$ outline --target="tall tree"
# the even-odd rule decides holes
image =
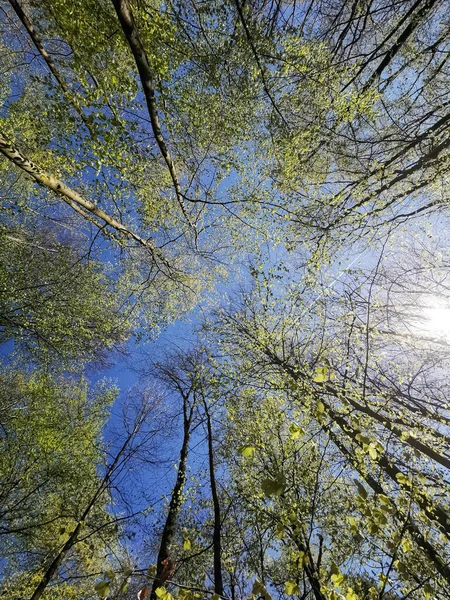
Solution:
[[[83,527],[83,539],[71,553],[71,562],[55,583],[52,591],[53,595],[86,593],[82,577],[92,569],[105,566],[108,544],[115,545],[113,521],[105,508],[109,501],[107,490],[103,490],[89,515],[82,515],[86,501],[100,481],[96,469],[103,459],[101,448],[101,434],[109,409],[118,390],[101,386],[96,390],[89,391],[86,381],[55,379],[48,375],[31,374],[9,367],[1,372],[1,456],[0,467],[2,483],[0,521],[0,541],[5,562],[2,569],[5,578],[0,588],[1,597],[33,597],[33,589],[46,572],[48,561]],[[96,529],[101,529],[102,535],[95,535]]]
[[[150,597],[154,600],[157,598],[157,590],[163,586],[166,580],[170,578],[175,568],[174,558],[171,550],[175,544],[177,529],[177,522],[183,503],[183,495],[187,477],[187,464],[194,419],[196,413],[198,400],[197,396],[198,378],[195,367],[195,359],[191,356],[184,357],[180,355],[174,355],[164,363],[156,365],[158,376],[163,380],[169,389],[181,398],[182,428],[181,444],[176,479],[170,495],[170,499],[162,530],[157,557],[155,577],[152,584]]]
[[[432,388],[431,378],[427,375],[427,387],[418,392],[414,381],[422,370],[419,363],[411,374],[412,356],[408,355],[403,365],[397,359],[395,369],[384,364],[381,378],[377,373],[380,364],[375,343],[365,348],[348,342],[339,329],[349,323],[352,336],[364,338],[368,324],[359,335],[356,328],[358,313],[354,308],[349,316],[335,315],[333,325],[324,307],[307,325],[305,298],[301,301],[297,295],[274,301],[266,283],[262,283],[260,290],[244,297],[239,312],[220,313],[218,329],[222,350],[241,378],[255,389],[267,388],[289,398],[289,414],[307,414],[338,452],[357,482],[357,506],[367,506],[369,494],[364,484],[372,488],[374,507],[365,509],[368,535],[383,535],[392,514],[392,528],[398,545],[406,534],[409,541],[402,542],[403,556],[398,554],[388,537],[384,542],[391,551],[391,562],[388,571],[391,575],[398,569],[397,576],[405,581],[418,575],[417,567],[408,561],[421,552],[433,574],[434,592],[445,595],[449,577],[447,551],[449,506],[446,501],[448,458],[445,451],[446,435],[440,424],[446,422],[446,406],[438,407],[434,416],[426,407],[438,388]],[[282,468],[276,466],[266,489],[282,494],[286,486],[285,475]],[[402,410],[397,409],[399,391],[404,385],[415,396],[412,404],[401,398]],[[352,365],[353,359],[345,355],[345,344],[354,354],[356,347],[363,367]],[[426,575],[421,576],[425,592],[431,585]],[[357,521],[349,520],[349,528],[358,534]],[[386,335],[384,331],[381,348],[386,355]],[[376,340],[377,332],[375,327],[370,332],[370,340]],[[250,455],[257,449],[251,444],[247,451]],[[299,310],[304,311],[302,321],[297,318]],[[440,365],[436,360],[434,367],[439,374]],[[295,420],[291,434],[297,435]],[[372,276],[377,277],[379,265]],[[362,289],[356,289],[360,298]]]

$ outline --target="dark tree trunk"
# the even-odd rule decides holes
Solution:
[[[213,443],[212,438],[212,432],[211,419],[208,406],[206,401],[204,401],[204,406],[207,424],[209,464],[210,484],[212,496],[214,512],[213,550],[214,555],[213,559],[214,565],[214,591],[222,597],[224,594],[221,555],[221,510],[218,496],[215,476]]]
[[[184,405],[183,409],[184,415],[183,440],[180,452],[180,460],[175,484],[172,493],[167,516],[162,535],[157,561],[157,567],[156,576],[153,582],[150,598],[152,600],[156,600],[156,589],[164,584],[170,570],[170,548],[173,542],[176,530],[176,523],[179,511],[182,504],[182,495],[184,486],[186,479],[186,471],[193,412],[193,407],[188,410],[187,403],[189,398],[183,397]]]

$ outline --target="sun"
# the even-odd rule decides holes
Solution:
[[[425,308],[423,315],[423,319],[421,319],[421,329],[423,333],[435,338],[447,338],[450,342],[450,307],[449,307],[435,305]]]

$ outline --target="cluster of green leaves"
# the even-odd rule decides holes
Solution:
[[[120,311],[126,300],[126,290],[121,290],[122,285],[107,265],[83,259],[79,252],[58,242],[53,234],[31,234],[23,227],[16,229],[1,229],[0,268],[0,341],[14,339],[18,353],[26,352],[26,356],[42,364],[56,361],[66,366],[88,360],[100,360],[105,351],[117,348],[128,338],[132,320]]]
[[[324,266],[340,258],[340,248],[386,248],[386,232],[422,215],[445,211],[449,164],[448,105],[450,30],[445,2],[319,0],[310,3],[129,0],[30,0],[22,5],[12,0],[1,5],[0,46],[2,73],[0,127],[2,141],[0,212],[0,342],[12,343],[15,362],[0,375],[0,474],[6,483],[1,491],[0,531],[5,557],[1,594],[6,597],[31,597],[55,558],[62,558],[43,597],[93,598],[137,596],[158,599],[313,597],[317,600],[449,598],[448,387],[441,374],[449,367],[444,344],[409,339],[404,324],[429,291],[446,299],[446,261],[440,256],[438,267],[425,250],[416,263],[404,254],[387,266],[380,259],[374,272],[334,273],[325,283]],[[131,339],[146,340],[205,301],[210,291],[230,274],[230,264],[250,255],[257,265],[249,270],[255,287],[205,325],[205,350],[162,368],[167,392],[183,399],[185,445],[169,507],[176,506],[168,526],[167,508],[155,513],[151,527],[145,522],[154,496],[123,489],[117,495],[135,517],[133,524],[153,540],[144,542],[146,562],[155,562],[161,531],[169,532],[162,563],[110,566],[104,555],[115,544],[108,481],[101,480],[105,459],[101,433],[113,391],[89,392],[82,374],[86,366],[104,361]],[[290,281],[284,264],[265,270],[263,243],[280,248],[286,263],[296,250],[303,266]],[[185,465],[189,442],[206,449],[208,468],[192,458],[192,472]],[[26,158],[54,177],[34,180]],[[61,181],[77,195],[78,203],[64,193]],[[156,464],[143,450],[142,465]],[[167,578],[171,572],[181,583],[179,588]],[[220,484],[213,493],[212,470]],[[159,487],[168,492],[170,476]]]
[[[48,557],[54,555],[67,540],[81,518],[86,505],[86,499],[93,495],[99,483],[98,472],[103,460],[101,438],[108,411],[117,393],[115,388],[103,385],[89,392],[87,382],[83,380],[56,378],[43,374],[32,374],[11,368],[2,368],[0,379],[0,409],[2,433],[0,440],[0,475],[2,483],[0,521],[0,537],[3,578],[0,590],[1,598],[30,597],[47,567]],[[114,544],[114,523],[104,507],[110,500],[105,493],[82,526],[82,538],[71,553],[63,571],[44,598],[77,598],[93,585],[75,576],[104,567],[107,543]],[[93,532],[102,527],[102,538],[98,538]]]
[[[227,454],[235,487],[248,511],[257,511],[261,519],[272,519],[267,531],[266,578],[273,564],[272,582],[280,587],[288,579],[290,593],[301,595],[314,587],[314,577],[318,577],[324,597],[376,598],[388,592],[395,598],[405,594],[444,598],[448,584],[448,485],[443,474],[449,466],[445,446],[447,422],[446,405],[435,403],[431,374],[424,375],[424,387],[412,383],[425,364],[437,377],[442,366],[448,364],[448,348],[434,349],[431,368],[429,345],[415,347],[392,364],[392,355],[386,352],[386,332],[366,324],[359,332],[354,320],[367,318],[367,303],[348,311],[344,298],[355,294],[360,301],[367,292],[365,273],[348,282],[347,296],[321,300],[312,312],[306,309],[310,301],[303,286],[301,299],[293,288],[275,299],[267,290],[274,282],[260,277],[253,292],[245,292],[238,309],[221,311],[210,326],[224,364],[224,376],[241,386],[228,402],[227,426],[230,438]],[[375,302],[379,281],[374,274],[367,285],[372,297],[373,320],[384,314],[383,286]],[[290,544],[309,561],[289,569],[292,559],[283,554]],[[401,307],[390,306],[391,328]],[[405,292],[404,281],[400,278],[392,286],[393,295],[397,286]],[[285,572],[280,576],[279,552]],[[308,573],[307,565],[313,565],[316,573]],[[416,297],[420,286],[410,290]],[[413,272],[406,264],[404,274]],[[323,309],[321,322],[316,322]]]

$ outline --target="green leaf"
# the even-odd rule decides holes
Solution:
[[[94,586],[94,588],[100,598],[103,598],[109,596],[110,592],[110,585],[109,581],[101,581]]]
[[[286,481],[285,477],[283,473],[279,473],[273,478],[269,478],[263,479],[261,485],[263,493],[268,497],[273,495],[274,496],[280,496],[284,492],[286,485]]]
[[[329,368],[327,367],[316,367],[315,370],[315,374],[313,378],[313,381],[317,383],[322,383],[327,381],[328,380],[328,376]]]
[[[265,594],[266,590],[266,589],[263,583],[256,579],[253,584],[252,590],[252,594],[256,596],[261,596]]]
[[[387,518],[382,511],[379,510],[375,511],[374,509],[374,515],[378,524],[383,524],[383,525],[387,524],[388,521]]]
[[[378,532],[379,534],[380,529],[379,525],[375,522],[373,521],[369,524],[368,529],[369,527],[369,531],[372,535],[376,535]]]
[[[359,527],[357,522],[355,518],[351,516],[348,519],[348,520],[350,524],[350,529],[351,533],[355,535],[359,533]]]
[[[301,592],[300,591],[299,587],[295,581],[290,580],[285,583],[285,593],[288,595],[297,595]]]
[[[413,544],[410,539],[406,538],[403,538],[401,542],[401,546],[404,553],[407,553],[413,550]]]
[[[282,523],[278,524],[275,533],[275,538],[277,539],[281,539],[284,537],[285,533],[285,527]]]
[[[340,587],[345,580],[345,576],[339,571],[340,572],[332,575],[331,576],[331,580],[336,587]]]
[[[319,401],[316,406],[316,417],[319,423],[322,423],[324,415],[325,409],[323,402]]]
[[[397,473],[396,476],[396,478],[399,484],[410,487],[412,486],[412,483],[408,476],[407,476],[402,473]]]
[[[165,587],[158,587],[155,591],[156,595],[159,600],[173,600],[173,598],[171,594],[167,591]]]
[[[378,455],[377,451],[373,444],[371,442],[368,447],[368,452],[370,456],[373,460],[376,460]]]
[[[299,568],[300,568],[306,564],[305,560],[307,557],[303,551],[297,551],[293,553],[292,558],[295,562]]]
[[[396,560],[394,564],[395,568],[397,571],[399,573],[404,576],[406,576],[408,572],[408,570],[406,564],[399,560]]]
[[[354,479],[354,481],[357,487],[359,496],[360,496],[364,499],[367,499],[368,495],[368,493],[364,486],[356,479]]]
[[[387,496],[383,494],[379,494],[378,497],[381,503],[385,504],[383,505],[390,506],[391,504],[391,499]]]
[[[290,437],[293,441],[294,440],[298,439],[300,436],[304,434],[304,430],[294,423],[289,424],[289,429]]]
[[[242,456],[246,458],[251,457],[253,456],[256,450],[257,449],[253,446],[249,445],[243,445],[238,448],[238,452]]]
[[[330,569],[331,575],[336,575],[340,573],[340,569],[339,568],[334,561],[332,561]]]

